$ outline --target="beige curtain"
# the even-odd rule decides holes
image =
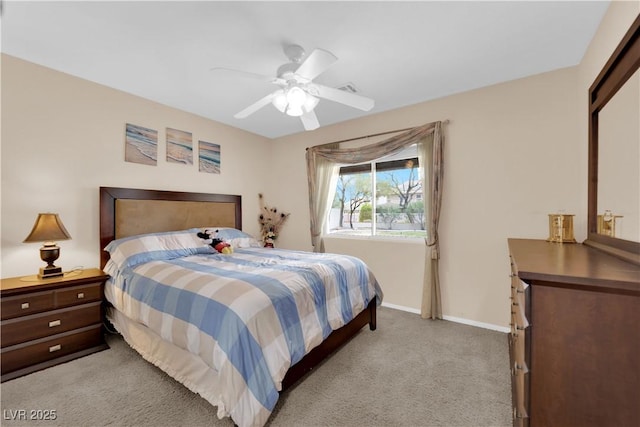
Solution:
[[[306,154],[308,176],[311,237],[315,252],[324,252],[322,238],[328,214],[334,195],[340,165],[356,164],[373,160],[399,151],[413,144],[417,144],[422,169],[423,188],[430,191],[423,191],[425,204],[427,232],[427,243],[422,310],[422,317],[442,318],[438,272],[438,238],[437,231],[442,190],[442,147],[443,141],[442,122],[433,122],[410,130],[377,143],[357,148],[337,148],[336,144],[327,144],[308,148]]]
[[[307,157],[307,162],[309,193],[309,204],[311,215],[311,236],[314,252],[324,252],[324,245],[322,239],[322,230],[324,230],[327,217],[333,200],[339,173],[339,168],[338,164],[324,157],[320,156],[310,155],[308,150],[306,155]],[[337,149],[339,144],[332,144],[324,149]],[[313,187],[314,191],[310,191]]]
[[[426,219],[427,237],[425,241],[426,246],[425,255],[425,268],[423,282],[423,290],[421,308],[421,314],[422,318],[442,319],[441,298],[439,276],[439,257],[440,259],[438,228],[441,208],[443,173],[443,147],[444,139],[440,122],[437,122],[434,131],[433,136],[418,146],[419,162],[423,167],[423,189]]]

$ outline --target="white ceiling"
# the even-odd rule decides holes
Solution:
[[[300,119],[282,114],[269,104],[246,119],[234,119],[234,114],[277,88],[272,84],[244,78],[229,72],[209,71],[214,67],[226,67],[275,76],[277,67],[288,61],[282,50],[284,44],[300,44],[310,53],[314,48],[326,49],[338,57],[338,61],[314,81],[336,88],[348,82],[355,84],[360,94],[375,99],[376,106],[367,113],[322,99],[315,110],[322,126],[401,107],[493,84],[579,64],[608,6],[608,1],[503,1],[499,2],[459,1],[434,2],[374,1],[275,2],[213,1],[180,2],[152,1],[133,2],[55,1],[37,2],[4,0],[2,14],[2,52],[271,138],[304,131]]]

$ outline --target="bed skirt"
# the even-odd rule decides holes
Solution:
[[[166,341],[144,325],[132,321],[112,307],[108,307],[106,311],[107,320],[111,322],[127,343],[146,360],[159,368],[193,392],[198,394],[210,403],[218,408],[217,413],[218,418],[230,416],[221,403],[219,397],[220,384],[215,370],[210,367],[197,356]]]

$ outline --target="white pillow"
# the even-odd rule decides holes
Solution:
[[[120,270],[154,260],[167,260],[197,254],[212,253],[216,251],[205,243],[202,239],[197,236],[199,229],[191,229],[187,230],[145,234],[118,239],[111,242],[103,249],[110,253],[110,258]]]
[[[264,246],[259,241],[249,234],[235,228],[223,227],[207,227],[202,230],[209,232],[212,237],[220,239],[227,242],[235,249],[239,248],[258,247]]]

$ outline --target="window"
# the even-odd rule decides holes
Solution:
[[[327,223],[330,234],[368,236],[426,237],[421,172],[418,161],[416,145],[412,145],[401,152],[366,163],[341,167],[336,187],[336,192]]]

